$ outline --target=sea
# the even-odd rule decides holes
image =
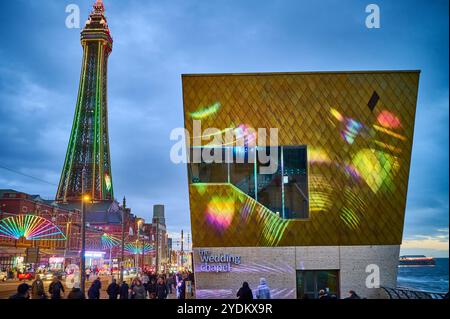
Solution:
[[[409,288],[417,290],[432,292],[449,292],[449,258],[435,258],[436,263],[435,266],[425,266],[403,267],[398,267],[397,286]]]

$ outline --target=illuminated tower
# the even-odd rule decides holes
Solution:
[[[82,192],[90,194],[93,200],[108,200],[113,199],[113,190],[111,172],[108,126],[107,101],[107,73],[108,57],[112,50],[112,40],[107,22],[104,13],[105,9],[102,0],[97,0],[81,34],[81,44],[83,48],[83,58],[78,95],[73,124],[64,164],[56,196],[56,200],[60,202],[80,201]]]

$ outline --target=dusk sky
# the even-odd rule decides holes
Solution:
[[[169,140],[170,130],[183,125],[181,73],[225,73],[256,72],[421,69],[402,253],[426,253],[433,256],[448,256],[449,216],[449,82],[448,1],[380,1],[218,0],[126,0],[105,0],[106,13],[114,42],[113,51],[109,60],[108,97],[110,141],[113,183],[116,198],[121,201],[124,195],[134,214],[151,219],[153,204],[165,204],[166,217],[170,232],[190,231],[186,165],[173,165],[168,154],[174,142]],[[0,183],[0,188],[10,188],[50,199],[54,198],[64,160],[75,108],[82,57],[79,29],[66,28],[66,5],[79,4],[82,28],[95,0],[17,0],[0,2]],[[381,8],[381,29],[369,29],[365,27],[366,5],[374,2]],[[14,171],[37,178],[41,181],[13,172]]]

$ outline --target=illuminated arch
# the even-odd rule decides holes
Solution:
[[[143,250],[142,243],[142,242],[137,243],[135,242],[129,242],[124,245],[124,248],[127,253],[134,254],[141,254]],[[148,243],[145,243],[144,246],[144,253],[147,253],[155,251],[154,250],[153,246]]]
[[[110,249],[113,247],[119,246],[121,242],[121,240],[116,237],[106,233],[104,233],[101,237],[102,247],[105,249]]]
[[[52,222],[42,217],[34,215],[16,215],[0,220],[0,237],[4,237],[12,239],[19,239],[23,237],[27,240],[65,240],[66,237],[59,227]],[[51,238],[55,236],[57,238]]]

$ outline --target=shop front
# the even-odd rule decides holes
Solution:
[[[106,253],[101,251],[86,251],[85,253],[86,263],[86,267],[100,269],[102,269],[105,261],[105,257]]]
[[[228,247],[194,248],[194,267],[197,299],[208,299],[212,298],[227,299],[235,299],[237,292],[244,282],[248,282],[256,299],[256,290],[263,278],[270,289],[272,299],[318,299],[322,290],[330,297],[339,299],[347,296],[349,290],[357,291],[359,295],[368,298],[378,298],[382,295],[379,286],[393,286],[396,282],[396,265],[397,259],[387,257],[399,255],[399,245],[386,246],[315,246],[281,247]],[[378,284],[367,286],[367,278],[374,275],[366,270],[368,265],[377,265],[379,269],[377,280]]]
[[[55,271],[63,271],[65,267],[65,258],[63,257],[49,257],[48,260],[48,266],[50,270]]]

